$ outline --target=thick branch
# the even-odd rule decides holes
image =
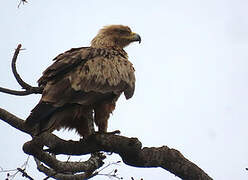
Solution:
[[[77,141],[65,141],[52,134],[46,132],[24,144],[23,149],[25,153],[32,155],[59,172],[64,171],[74,172],[88,169],[84,167],[77,168],[77,162],[61,162],[42,150],[44,145],[48,147],[50,152],[57,154],[82,155],[102,151],[118,153],[122,158],[124,163],[137,167],[161,167],[169,171],[179,177],[185,180],[199,179],[200,180],[212,180],[204,171],[184,157],[180,152],[174,149],[171,149],[166,146],[156,148],[154,147],[149,148],[147,147],[142,148],[141,142],[136,138],[130,138],[109,134],[97,134],[90,136],[87,140]],[[32,131],[25,126],[24,121],[11,114],[3,109],[0,109],[0,118],[12,126],[20,130],[32,135]],[[75,166],[74,169],[69,166]]]
[[[58,154],[81,155],[87,154],[91,152],[96,152],[100,151],[113,152],[119,154],[122,158],[124,163],[131,166],[140,167],[161,167],[169,171],[179,177],[186,180],[198,179],[201,180],[209,180],[211,179],[206,173],[193,163],[188,160],[177,150],[168,148],[167,146],[163,146],[158,148],[153,147],[149,148],[145,147],[141,149],[141,142],[136,138],[130,138],[108,134],[96,134],[91,136],[88,140],[84,141],[65,141],[59,138],[52,134],[44,133],[43,135],[26,143],[23,148],[26,153],[31,154],[27,150],[35,143],[40,142],[50,148],[49,151]],[[31,153],[32,156],[37,153]]]
[[[5,110],[1,108],[0,109],[0,119],[2,119],[2,120],[10,125],[15,128],[21,131],[29,134],[32,135],[32,131],[31,130],[24,122],[25,121],[21,119],[12,114]]]
[[[44,179],[47,179],[51,177],[55,179],[64,180],[69,180],[73,179],[78,180],[87,179],[87,178],[92,176],[92,173],[87,173],[87,172],[74,175],[69,174],[59,173],[50,168],[47,167],[43,165],[40,161],[35,158],[34,157],[37,167],[37,169],[41,172],[45,173],[48,177]]]
[[[42,165],[40,165],[36,168],[41,172],[45,173],[48,177],[51,177],[55,179],[62,180],[83,180],[88,178],[89,177],[88,173],[83,173],[74,175],[74,174],[72,175],[68,174],[58,173],[55,171],[49,168],[48,168],[41,164]]]
[[[88,176],[89,178],[91,174],[85,173],[84,173],[73,175],[68,174],[58,173],[55,171],[51,169],[44,166],[45,165],[39,164],[41,165],[37,166],[37,169],[41,172],[45,173],[48,177],[51,177],[58,180],[81,180],[88,179]]]
[[[179,177],[185,180],[190,180],[194,179],[203,180],[208,180],[212,179],[201,169],[198,166],[191,162],[182,155],[178,150],[172,149],[166,146],[156,148],[154,147],[149,148],[145,147],[141,149],[141,150],[138,154],[130,156],[128,155],[121,155],[124,162],[129,165],[137,167],[161,167],[164,169],[169,171]]]
[[[76,163],[80,166],[79,164],[84,165],[84,164],[89,166],[84,169],[81,169],[76,172],[72,172],[69,170],[73,170],[74,171],[74,164],[71,162],[65,162],[64,165],[66,165],[68,167],[70,166],[66,164],[66,163],[70,164],[71,168],[65,169],[65,168],[63,169],[55,170],[51,168],[49,168],[43,165],[39,160],[35,158],[35,160],[37,167],[38,170],[45,173],[48,177],[52,177],[56,179],[86,179],[89,177],[94,176],[95,173],[93,174],[94,171],[99,168],[103,165],[103,161],[102,160],[106,157],[99,153],[98,153],[91,156],[90,159],[85,162],[73,162]],[[86,173],[79,173],[78,175],[78,172],[82,172],[83,171]],[[76,175],[73,173],[77,173]],[[68,171],[66,171],[67,169]]]
[[[49,154],[41,149],[42,143],[41,145],[39,141],[31,141],[27,143],[26,142],[23,148],[24,152],[28,154],[32,155],[39,160],[43,162],[48,166],[50,167],[58,173],[63,173],[68,172],[72,173],[85,172],[91,172],[96,169],[102,166],[103,165],[103,161],[102,160],[106,157],[104,156],[99,156],[101,155],[96,156],[92,156],[88,161],[84,162],[63,162],[58,160],[53,156],[50,154]]]

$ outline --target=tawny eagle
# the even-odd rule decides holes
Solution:
[[[38,81],[39,86],[44,88],[41,99],[32,111],[26,121],[29,126],[38,129],[38,133],[45,131],[51,131],[62,128],[75,129],[81,136],[86,137],[89,135],[89,123],[88,119],[94,114],[94,121],[100,132],[107,132],[108,121],[110,113],[115,109],[116,102],[123,91],[127,100],[133,96],[135,85],[135,78],[133,65],[128,59],[128,54],[122,49],[131,43],[136,41],[141,42],[140,36],[132,31],[128,26],[118,25],[104,26],[93,39],[90,47],[86,47],[74,48],[59,55],[54,60],[55,62],[44,71],[42,76]]]

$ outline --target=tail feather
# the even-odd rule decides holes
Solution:
[[[58,110],[59,107],[55,107],[50,103],[44,102],[40,101],[42,102],[39,102],[31,112],[31,113],[27,118],[25,122],[28,125],[32,127],[33,126],[38,126],[41,131],[49,122],[50,117],[52,116],[54,112]]]

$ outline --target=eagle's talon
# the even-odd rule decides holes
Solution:
[[[103,132],[99,131],[95,133],[97,134],[101,134],[114,135],[119,135],[121,133],[120,130],[114,130],[116,131],[107,132]]]
[[[116,131],[108,132],[108,134],[119,135],[121,134],[121,131],[119,130],[114,130]]]

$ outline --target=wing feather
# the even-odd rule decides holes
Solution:
[[[73,69],[75,67],[81,63],[82,64],[86,60],[90,58],[91,52],[89,47],[83,47],[79,48],[72,48],[71,50],[67,51],[66,52],[59,55],[52,60],[56,61],[43,72],[43,75],[38,81],[39,86],[44,86],[47,82],[52,80],[54,81],[58,77],[67,73]]]
[[[82,90],[86,92],[94,91],[97,92],[106,93],[111,91],[117,94],[124,91],[129,87],[129,91],[134,91],[135,78],[134,73],[134,69],[131,63],[127,59],[120,56],[115,56],[111,58],[107,59],[101,56],[93,58],[87,61],[84,65],[88,69],[82,68],[76,68],[76,72],[70,74],[70,81],[73,89],[77,91]],[[133,92],[129,92],[127,96],[132,96]]]
[[[44,71],[43,76],[38,81],[39,85],[44,85],[44,91],[42,97],[42,101],[54,103],[54,105],[58,107],[71,102],[77,103],[77,96],[80,104],[82,103],[83,96],[86,96],[90,92],[105,94],[106,93],[114,93],[118,95],[124,92],[127,99],[133,96],[135,82],[134,69],[131,62],[128,61],[127,56],[123,56],[123,52],[119,52],[115,50],[101,49],[86,47],[84,48],[80,48],[72,49],[56,57],[54,63]]]

